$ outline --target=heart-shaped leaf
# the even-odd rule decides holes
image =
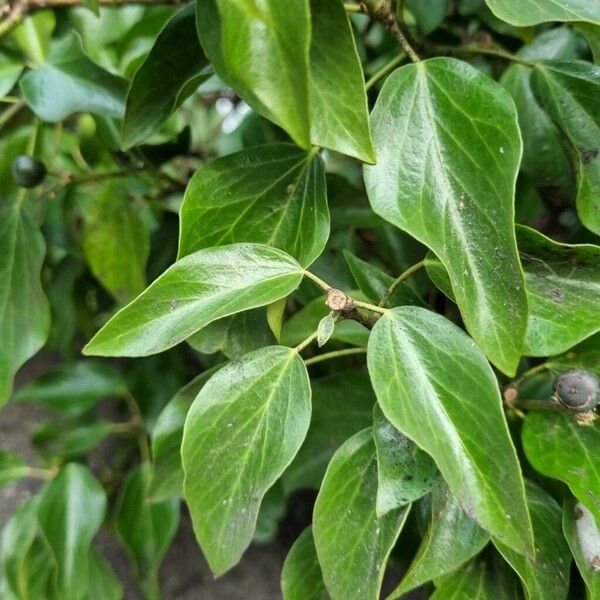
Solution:
[[[264,496],[296,455],[306,435],[310,420],[310,386],[304,362],[293,349],[272,345],[253,352],[221,368],[204,386],[196,398],[186,418],[182,447],[183,468],[185,473],[184,494],[191,513],[196,535],[213,572],[220,575],[236,564],[252,539],[260,506]]]
[[[440,315],[418,307],[400,307],[389,311],[380,318],[373,328],[368,347],[369,373],[380,405],[385,415],[394,426],[432,456],[452,492],[460,502],[467,515],[492,534],[519,552],[533,555],[533,543],[524,492],[524,486],[516,454],[503,413],[497,381],[493,371],[476,345],[461,329]]]
[[[280,250],[259,244],[233,244],[231,245],[201,250],[179,260],[149,286],[141,295],[115,315],[92,339],[83,350],[84,354],[108,356],[143,356],[163,351],[177,344],[216,319],[270,303],[291,293],[299,284],[304,271],[293,258]]]
[[[527,321],[527,305],[522,272],[518,259],[514,229],[514,189],[521,153],[521,144],[514,104],[508,93],[491,79],[466,63],[448,58],[437,58],[399,68],[385,82],[372,113],[372,127],[378,163],[363,170],[370,202],[376,213],[409,233],[432,249],[448,270],[457,301],[468,330],[493,363],[505,373],[514,374],[521,352]]]

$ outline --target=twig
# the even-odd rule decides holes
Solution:
[[[427,47],[427,49],[436,54],[459,55],[481,55],[499,58],[526,66],[533,67],[535,63],[519,57],[503,50],[489,48],[485,48],[478,46],[444,46],[432,45]]]
[[[373,75],[365,84],[365,90],[367,91],[376,83],[403,62],[406,57],[406,53],[403,52],[397,56],[386,64]]]
[[[386,305],[393,294],[400,285],[404,281],[415,272],[422,268],[427,264],[427,260],[423,259],[413,265],[407,269],[391,283],[389,287],[384,295],[379,302],[379,306],[382,307]]]

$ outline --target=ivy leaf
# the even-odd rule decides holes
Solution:
[[[192,3],[173,15],[158,35],[155,42],[148,55],[136,72],[127,95],[126,108],[123,122],[122,139],[125,147],[135,146],[150,137],[170,115],[200,84],[203,78],[201,71],[208,65],[199,42],[195,24],[195,5]]]
[[[85,211],[83,235],[83,248],[91,271],[100,282],[121,304],[129,301],[142,292],[146,284],[145,270],[150,248],[150,238],[149,233],[138,213],[134,210],[122,181],[113,179],[99,187],[91,200],[91,204]]]
[[[487,4],[496,16],[502,20],[513,25],[521,27],[528,26],[550,21],[582,21],[600,24],[600,6],[588,0],[562,0],[558,2],[554,0],[522,0],[518,2],[511,0],[486,0]]]
[[[519,225],[516,233],[525,275],[530,312],[524,352],[530,356],[549,356],[561,353],[600,330],[598,307],[600,303],[600,247],[589,244],[576,245],[562,244],[551,240],[535,230]]]
[[[418,551],[411,565],[401,582],[389,598],[396,598],[412,590],[429,581],[434,580],[459,569],[469,560],[480,552],[490,540],[489,534],[477,526],[464,512],[459,503],[449,491],[443,483],[435,487],[432,493],[429,524]]]
[[[375,212],[431,248],[448,270],[458,305],[468,330],[493,363],[506,374],[514,374],[519,360],[527,322],[527,306],[523,278],[518,258],[514,230],[514,189],[521,153],[521,145],[514,104],[508,93],[490,78],[464,62],[446,58],[436,58],[398,69],[385,81],[372,114],[372,127],[378,161],[375,166],[365,167],[364,174],[370,202]]]
[[[328,376],[311,380],[312,396],[312,413],[310,425],[305,441],[291,464],[283,474],[282,481],[287,495],[297,489],[306,488],[319,489],[329,461],[339,446],[350,437],[371,424],[375,396],[367,374],[359,371],[338,371]]]
[[[145,464],[130,472],[123,483],[115,508],[115,526],[117,534],[129,552],[135,564],[137,576],[141,586],[149,598],[158,598],[158,586],[157,577],[160,564],[175,535],[179,520],[179,503],[174,499],[153,503],[147,502],[151,474],[149,465]]]
[[[291,548],[284,562],[281,575],[281,587],[284,600],[329,600],[330,597],[326,590],[317,556],[311,527],[307,527],[297,539]]]
[[[151,502],[157,502],[182,495],[183,475],[181,460],[181,445],[185,420],[193,401],[206,382],[217,371],[218,366],[211,369],[207,369],[179,390],[163,409],[158,418],[152,434],[152,448],[153,468],[150,489],[148,494]]]
[[[533,89],[545,109],[564,132],[573,146],[578,173],[577,211],[583,224],[596,234],[600,234],[600,200],[598,194],[600,187],[600,151],[598,147],[598,139],[600,135],[600,114],[598,114],[596,99],[600,93],[600,67],[583,61],[560,62],[556,61],[537,64],[533,71],[532,78]],[[600,4],[597,11],[600,18]]]
[[[562,534],[561,522],[562,512],[560,507],[553,498],[537,485],[527,480],[526,488],[528,505],[532,520],[536,549],[536,557],[535,561],[522,555],[495,539],[494,543],[505,559],[517,573],[523,582],[528,600],[565,600],[568,594],[571,557],[568,546]]]
[[[315,504],[313,516],[313,532],[317,554],[327,589],[334,600],[353,598],[368,600],[378,600],[388,557],[408,516],[410,505],[389,512],[381,517],[376,514],[377,462],[371,428],[367,428],[354,435],[339,448],[330,462]]]
[[[580,425],[571,415],[550,411],[531,411],[527,416],[522,433],[523,446],[528,460],[536,470],[545,475],[565,482],[577,499],[585,505],[594,515],[600,524],[600,427],[596,424],[589,426]]]
[[[183,257],[199,249],[237,242],[253,242],[267,244],[278,248],[293,256],[304,266],[308,266],[322,253],[329,235],[329,219],[323,162],[319,156],[309,154],[290,144],[270,144],[248,149],[216,160],[201,167],[191,179],[186,190],[181,210],[181,229],[179,245],[179,257]]]
[[[127,85],[125,80],[108,72],[91,61],[83,51],[81,40],[77,34],[72,33],[56,42],[49,53],[47,61],[38,69],[27,72],[21,79],[20,84],[24,97],[35,114],[45,122],[59,122],[76,112],[88,112],[107,117],[122,117],[125,107],[125,96]]]
[[[92,339],[83,349],[83,353],[107,356],[144,356],[165,350],[179,343],[216,319],[272,302],[291,293],[299,284],[304,271],[294,259],[280,250],[259,244],[233,244],[227,246],[204,249],[187,256],[177,262],[151,284],[141,295],[115,315]]]
[[[379,404],[388,420],[399,430],[432,456],[446,481],[466,513],[482,527],[519,552],[533,555],[533,543],[520,469],[504,416],[496,377],[483,355],[471,339],[458,327],[440,315],[418,307],[401,307],[389,311],[380,318],[372,330],[367,355],[370,376]],[[490,463],[490,456],[494,456],[493,469]]]
[[[42,347],[46,340],[50,329],[50,315],[49,306],[40,281],[40,273],[45,254],[45,244],[43,236],[27,212],[17,202],[7,203],[0,210],[0,281],[5,282],[0,288],[0,338],[2,342],[0,349],[0,407],[4,404],[10,394],[15,373],[20,367]]]
[[[293,459],[305,438],[310,420],[310,386],[304,362],[293,349],[272,345],[253,352],[221,368],[204,386],[196,398],[187,416],[182,443],[182,456],[185,475],[184,494],[191,513],[195,532],[213,573],[220,575],[236,564],[251,541],[263,497]]]
[[[106,508],[106,498],[103,488],[86,467],[72,463],[64,467],[58,475],[46,486],[40,498],[38,510],[38,522],[58,567],[57,587],[61,598],[68,600],[78,600],[81,589],[87,589],[88,575],[88,555],[91,541],[103,522]]]
[[[597,567],[600,560],[600,531],[592,513],[583,505],[575,501],[571,496],[567,494],[563,508],[563,531],[580,573],[586,585],[588,592],[587,597],[591,600],[600,597],[600,572]]]
[[[343,6],[338,0],[310,0],[311,22],[311,39],[309,63],[310,77],[310,118],[311,142],[316,145],[326,147],[368,163],[375,163],[376,159],[371,139],[363,74],[350,23]]]

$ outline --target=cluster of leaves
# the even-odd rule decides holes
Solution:
[[[144,594],[158,597],[157,570],[177,528],[182,498],[189,510],[198,541],[215,576],[233,568],[251,542],[272,539],[289,498],[301,488],[316,492],[312,523],[294,543],[284,564],[281,583],[284,599],[378,599],[387,567],[396,562],[408,568],[389,599],[428,585],[433,598],[530,598],[600,597],[600,428],[590,414],[585,425],[550,399],[556,375],[575,367],[600,374],[600,203],[600,66],[600,4],[589,0],[377,0],[352,5],[336,0],[200,0],[176,11],[169,6],[73,7],[41,10],[26,0],[1,24],[0,94],[7,107],[0,115],[0,401],[42,403],[53,415],[33,434],[41,464],[31,466],[5,448],[0,454],[0,485],[28,476],[45,480],[40,492],[22,505],[4,527],[0,552],[0,596],[9,599],[122,598],[122,587],[93,540],[103,524],[128,548]],[[43,347],[59,365],[12,392],[15,373]],[[36,165],[22,155],[40,158],[32,179],[21,167]]]

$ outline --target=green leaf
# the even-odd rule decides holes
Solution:
[[[396,429],[385,417],[377,403],[373,412],[373,435],[377,453],[378,480],[376,508],[379,516],[383,515],[392,510],[403,506],[420,498],[431,491],[438,478],[437,468],[430,456],[421,450],[410,440]]]
[[[536,554],[535,561],[522,555],[495,539],[494,543],[505,559],[518,574],[524,585],[528,600],[563,600],[567,598],[569,586],[569,579],[571,558],[568,545],[563,537],[561,523],[562,512],[560,507],[553,498],[537,485],[527,480],[526,488],[528,505],[531,515],[535,540]]]
[[[303,444],[294,460],[282,476],[285,491],[289,494],[296,489],[307,488],[318,490],[329,461],[339,446],[350,437],[371,424],[373,407],[375,398],[367,373],[358,371],[338,371],[328,376],[312,380],[312,413],[309,431]]]
[[[284,600],[328,600],[330,597],[326,590],[317,556],[311,527],[307,527],[297,539],[291,548],[284,562],[281,575],[281,587]]]
[[[10,395],[15,372],[42,347],[46,340],[50,329],[50,317],[49,306],[40,282],[40,273],[45,254],[45,244],[44,239],[38,228],[21,204],[5,202],[0,211],[0,279],[3,283],[0,287],[0,338],[2,342],[0,348],[0,407]]]
[[[451,575],[445,578],[430,597],[430,600],[518,600],[522,597],[516,581],[509,569],[504,564],[496,564],[489,568],[485,560],[474,559],[464,567],[456,571]]]
[[[595,233],[600,235],[600,201],[598,193],[600,186],[600,151],[598,147],[598,139],[600,135],[600,115],[597,110],[596,99],[600,93],[600,67],[582,61],[562,62],[557,61],[537,64],[533,71],[532,78],[533,89],[545,109],[567,136],[573,148],[574,160],[578,170],[578,189],[576,201],[578,214],[583,224]],[[600,17],[600,4],[597,11]]]
[[[280,342],[282,333],[283,320],[287,303],[287,298],[283,298],[268,305],[266,311],[266,316],[269,327],[278,342]]]
[[[42,403],[55,410],[71,415],[80,414],[90,409],[99,401],[105,398],[123,395],[126,389],[125,384],[119,371],[110,365],[99,361],[91,360],[84,360],[72,363],[64,363],[31,380],[15,392],[12,401],[23,402],[37,402]]]
[[[449,491],[444,483],[435,487],[432,493],[429,524],[418,551],[410,567],[401,582],[389,597],[396,598],[431,580],[435,580],[458,569],[481,551],[490,540],[490,536],[465,514],[459,503]]]
[[[592,513],[583,505],[567,495],[563,507],[563,531],[580,573],[587,587],[589,600],[593,600],[600,597],[600,572],[597,565],[600,560],[600,531]]]
[[[405,5],[415,17],[420,31],[423,35],[427,35],[436,29],[443,21],[448,10],[449,0],[406,0]]]
[[[0,55],[0,97],[3,97],[9,94],[18,80],[23,68],[22,61],[6,55]]]
[[[508,93],[490,78],[464,62],[446,58],[437,58],[400,68],[386,79],[371,116],[378,163],[372,167],[365,167],[364,174],[370,202],[375,212],[431,248],[448,270],[461,313],[468,330],[493,363],[506,374],[514,374],[520,357],[527,319],[527,306],[523,278],[518,259],[514,230],[514,189],[521,153],[521,144],[514,104]]]
[[[83,235],[83,248],[91,271],[104,287],[122,304],[129,301],[142,292],[146,284],[145,268],[150,248],[149,231],[132,205],[122,180],[112,179],[98,188],[85,212]]]
[[[127,84],[125,80],[108,72],[91,61],[83,51],[81,40],[74,32],[56,42],[49,53],[47,61],[37,69],[27,72],[21,79],[20,84],[24,97],[35,114],[45,122],[59,122],[76,112],[88,112],[107,117],[122,117],[125,107],[125,96]]]
[[[116,314],[92,339],[84,348],[83,353],[107,356],[143,356],[160,352],[179,343],[218,318],[267,304],[291,293],[299,284],[302,278],[303,270],[294,259],[280,250],[257,244],[235,244],[227,246],[204,249],[187,256],[175,263],[136,299]]]
[[[432,456],[446,481],[466,513],[482,527],[518,551],[527,554],[533,554],[533,543],[524,493],[524,486],[515,450],[509,435],[496,378],[490,366],[473,341],[458,327],[440,315],[418,307],[402,307],[386,312],[373,327],[368,347],[368,365],[372,383],[380,405],[385,415],[394,426]],[[490,456],[494,457],[494,468],[490,468]]]
[[[574,27],[576,31],[584,36],[591,49],[595,64],[600,64],[600,25],[596,25],[587,23],[577,23]]]
[[[579,424],[571,415],[549,411],[531,411],[527,416],[522,433],[523,446],[528,460],[536,470],[545,475],[565,482],[579,501],[583,503],[594,515],[600,524],[600,428],[597,423],[587,426]]]
[[[558,243],[527,227],[517,226],[517,238],[526,280],[530,314],[524,352],[530,356],[546,356],[559,354],[600,330],[600,322],[598,318],[598,307],[600,303],[600,247],[589,244],[571,245]]]
[[[522,171],[531,177],[538,187],[554,185],[558,185],[569,192],[572,184],[571,160],[559,129],[539,103],[533,92],[531,80],[532,68],[519,64],[512,64],[503,74],[500,81],[514,99],[518,113],[519,125],[523,141],[523,156],[521,164]],[[574,57],[578,39],[568,27],[562,27],[547,31],[535,37],[532,43],[522,48],[517,54],[522,58],[535,61],[546,59],[568,59]]]
[[[43,10],[27,17],[15,29],[12,34],[17,44],[35,63],[40,64],[44,62],[48,53],[50,44],[51,36],[56,24],[55,13],[51,10]]]
[[[517,2],[513,0],[486,0],[487,4],[496,16],[502,20],[514,25],[522,27],[550,21],[584,21],[600,24],[600,7],[597,3],[586,0],[521,0]]]
[[[295,257],[302,266],[308,266],[322,253],[329,235],[329,219],[323,162],[320,157],[305,152],[290,144],[271,144],[248,149],[216,160],[201,167],[192,178],[186,190],[181,210],[181,227],[179,247],[179,258],[203,248],[238,242],[264,243],[278,248]]]
[[[195,22],[195,5],[192,3],[173,15],[159,34],[150,52],[135,74],[128,93],[123,125],[122,141],[125,147],[131,147],[145,140],[153,134],[186,97],[192,93],[201,82],[200,73],[208,64],[199,43]]]
[[[331,312],[321,319],[318,325],[317,332],[317,342],[319,347],[324,346],[331,337],[334,331],[336,321]]]
[[[121,600],[123,597],[123,589],[112,568],[98,550],[92,548],[88,558],[89,566],[89,571],[88,575],[89,581],[89,590],[92,590],[95,595],[103,600]]]
[[[88,578],[88,555],[91,541],[103,522],[106,508],[106,496],[101,485],[84,466],[72,463],[64,467],[58,475],[46,486],[39,501],[38,514],[39,525],[50,547],[58,568],[57,586],[61,599],[68,600],[73,599],[78,600],[80,591],[87,588]]]
[[[286,500],[281,482],[278,480],[266,493],[261,503],[252,540],[253,543],[263,544],[271,542],[275,539],[279,527],[279,523],[286,514]]]
[[[220,367],[214,367],[203,372],[179,390],[163,409],[158,418],[152,434],[152,447],[153,469],[149,495],[152,502],[161,501],[171,497],[178,497],[182,496],[183,472],[181,461],[181,445],[185,420],[193,401],[206,382],[216,371]]]
[[[376,452],[370,427],[356,434],[339,448],[330,462],[315,504],[313,516],[313,532],[316,549],[326,587],[334,600],[345,600],[349,598],[359,598],[363,600],[378,600],[388,557],[408,516],[410,505],[392,511],[378,518],[376,511],[377,467]]]
[[[310,81],[310,120],[311,142],[318,146],[322,146],[359,159],[364,162],[375,163],[376,159],[371,139],[363,74],[350,23],[343,6],[338,0],[310,0],[311,22],[311,40],[309,61]]]
[[[252,538],[260,505],[265,494],[294,458],[306,435],[310,420],[310,386],[305,366],[298,354],[290,348],[271,346],[251,353],[225,366],[206,383],[196,398],[186,418],[182,447],[182,456],[185,475],[184,494],[190,510],[196,534],[213,573],[220,575],[236,564]]]
[[[0,488],[16,480],[20,479],[28,474],[29,469],[23,460],[17,455],[7,451],[0,450]]]
[[[149,598],[159,598],[157,577],[160,564],[175,535],[179,520],[179,502],[173,499],[158,503],[149,503],[147,500],[150,481],[150,468],[147,463],[129,473],[121,489],[115,508],[115,527],[118,535],[130,554],[134,562],[139,583]]]
[[[310,18],[308,0],[291,0],[284,4],[276,0],[266,0],[259,5],[251,0],[202,0],[197,2],[197,25],[202,45],[216,72],[225,81],[253,108],[282,127],[298,145],[306,149],[310,146],[308,56],[310,41]]]

